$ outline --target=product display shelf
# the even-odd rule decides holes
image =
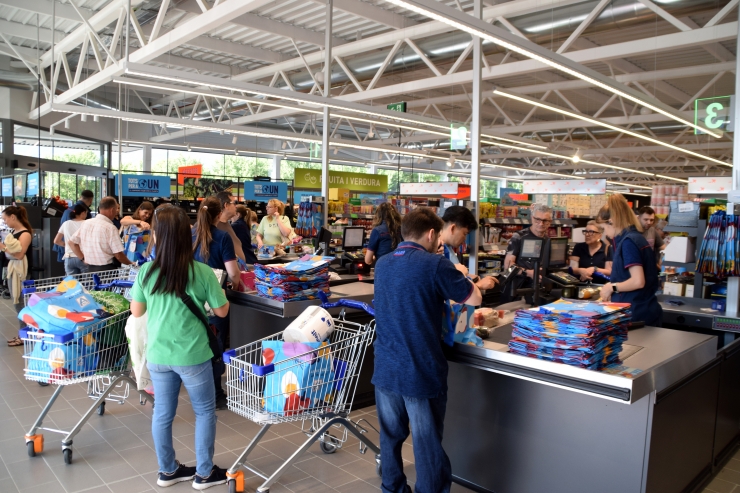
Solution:
[[[528,219],[514,218],[483,218],[482,221],[488,224],[514,224],[529,225],[532,223]],[[571,218],[559,218],[553,220],[552,225],[574,225],[577,223]]]
[[[362,219],[372,219],[375,217],[374,214],[362,214],[358,213],[342,214],[338,214],[330,213],[329,215],[337,218]]]
[[[692,237],[696,237],[696,245],[695,258],[698,259],[707,225],[707,220],[699,220],[696,227],[683,227],[667,225],[664,229],[665,232],[672,233],[685,233]],[[702,298],[704,279],[704,275],[700,273],[695,272],[696,262],[685,263],[677,262],[663,261],[663,265],[668,266],[685,268],[690,271],[694,272],[694,298]]]

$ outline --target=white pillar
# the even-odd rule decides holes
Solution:
[[[281,167],[282,156],[274,155],[272,162],[272,167],[270,171],[270,176],[272,180],[279,180],[281,176],[281,171],[280,167]]]
[[[323,224],[328,225],[329,174],[329,138],[331,133],[330,116],[329,106],[325,106],[323,112],[323,128],[321,156],[322,156],[322,177],[321,194],[326,202],[322,209],[323,213]],[[332,30],[333,8],[333,0],[327,0],[326,9],[325,32],[325,56],[324,79],[324,97],[328,99],[331,95],[331,65],[333,60],[332,53]]]
[[[736,277],[729,277],[727,282],[726,309],[727,316],[736,317],[740,312],[740,278]],[[740,166],[736,158],[740,157],[740,139],[733,138],[733,191],[740,190]],[[735,101],[735,113],[732,117],[735,122],[739,122],[740,112],[740,75],[740,58],[736,60]],[[740,25],[739,23],[737,43],[737,48],[740,48]],[[738,123],[735,123],[736,130],[735,135],[737,137]]]
[[[481,105],[482,63],[482,49],[480,37],[472,36],[473,50],[472,105],[472,113],[470,142],[472,159],[470,184],[471,188],[471,199],[475,205],[473,212],[477,224],[479,221],[480,183],[480,162],[481,148],[480,144],[481,132],[481,114],[480,109]],[[477,256],[479,241],[479,234],[473,234],[470,245],[469,264],[468,269],[471,274],[477,274],[478,266]],[[478,19],[482,19],[482,0],[475,0],[474,5],[473,16]]]
[[[144,145],[143,148],[143,171],[147,173],[152,171],[152,145]]]

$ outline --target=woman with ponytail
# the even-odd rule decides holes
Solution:
[[[83,223],[87,218],[89,209],[83,203],[77,203],[70,212],[69,219],[62,224],[54,240],[54,244],[64,248],[64,266],[66,275],[80,274],[88,272],[88,266],[81,260],[76,255],[65,239],[69,239],[79,230]]]
[[[3,210],[2,217],[8,227],[13,230],[12,235],[8,235],[0,245],[0,251],[4,252],[8,261],[7,276],[12,301],[17,314],[25,306],[21,297],[22,282],[27,278],[30,267],[28,252],[31,245],[33,230],[28,219],[25,208],[21,206],[9,206]],[[23,328],[24,324],[19,321],[19,327]]]

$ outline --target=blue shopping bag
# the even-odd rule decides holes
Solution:
[[[287,416],[298,414],[311,406],[313,393],[306,394],[306,389],[313,389],[311,381],[321,375],[311,372],[317,369],[314,365],[319,359],[319,349],[323,343],[297,343],[278,341],[262,341],[262,360],[264,366],[273,366],[274,370],[268,374],[265,380],[264,399],[264,407],[267,412],[283,414]]]
[[[483,347],[483,340],[476,334],[473,324],[474,307],[468,305],[457,303],[447,300],[445,303],[443,313],[443,341],[451,347],[455,342]]]
[[[98,356],[96,334],[90,333],[63,344],[54,343],[49,340],[42,339],[34,343],[30,355],[26,355],[28,359],[28,368],[27,377],[37,381],[57,383],[65,379],[77,378],[93,374],[97,368]],[[27,333],[21,336],[33,338]]]
[[[124,249],[126,256],[130,261],[135,262],[146,259],[146,252],[150,239],[150,231],[147,230],[143,231],[139,230],[133,225],[130,233],[124,236]]]

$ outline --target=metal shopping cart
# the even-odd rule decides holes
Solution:
[[[61,442],[65,464],[71,464],[73,439],[94,412],[100,415],[104,414],[106,400],[122,404],[129,395],[131,385],[137,386],[128,369],[128,345],[125,334],[125,325],[131,311],[127,310],[82,327],[75,332],[62,336],[47,333],[27,327],[19,332],[24,344],[25,377],[29,380],[57,385],[57,388],[25,437],[28,454],[32,458],[43,451],[44,437],[36,432],[42,430],[65,435]],[[88,396],[95,401],[70,431],[42,427],[44,419],[65,387],[86,381],[88,385]],[[101,290],[117,292],[127,298],[138,269],[127,267],[95,273],[81,274],[72,276],[90,291]],[[32,294],[51,290],[66,278],[61,277],[25,282],[23,294],[26,304]],[[145,392],[139,392],[140,403],[154,402],[153,397]],[[70,364],[75,370],[70,372]]]
[[[257,489],[257,493],[269,493],[270,488],[292,464],[318,440],[323,452],[329,454],[339,450],[350,432],[360,440],[360,450],[363,454],[368,447],[375,453],[376,469],[380,475],[380,449],[365,436],[366,430],[349,418],[360,371],[368,346],[374,340],[375,320],[365,325],[346,321],[343,309],[338,318],[334,318],[334,329],[327,342],[317,349],[302,353],[276,363],[271,363],[270,341],[283,341],[283,334],[279,333],[225,353],[228,399],[228,408],[237,414],[263,426],[227,473],[230,493],[244,492],[244,468],[264,479],[264,483]],[[268,476],[246,464],[247,458],[273,424],[302,421],[301,429],[309,438],[272,475]],[[323,303],[323,307],[343,306],[363,309],[374,316],[374,310],[366,304],[350,300],[341,300],[335,303]],[[333,435],[328,432],[333,428],[344,430],[340,434]],[[276,402],[284,403],[278,411],[273,407]]]

